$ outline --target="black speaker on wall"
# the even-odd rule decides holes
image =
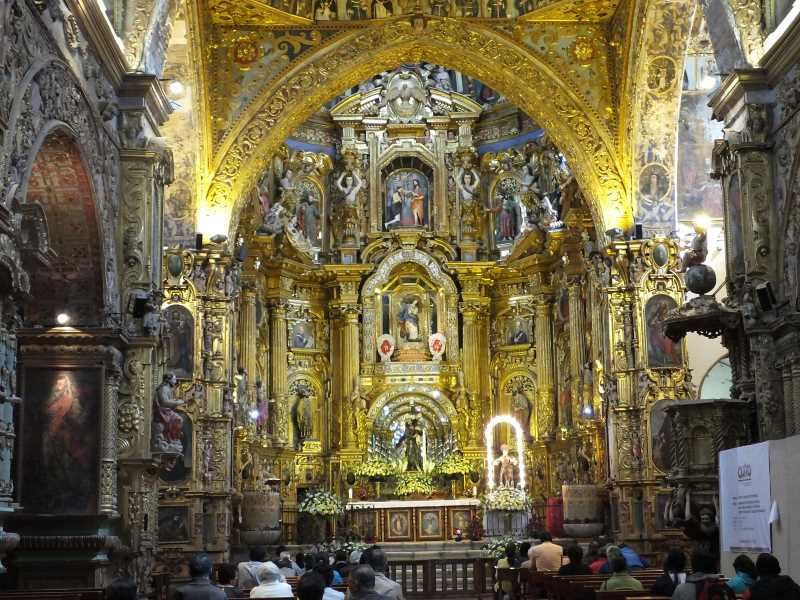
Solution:
[[[776,298],[770,282],[765,283],[756,287],[756,296],[760,307],[762,311],[767,311],[772,309],[777,303]]]
[[[203,234],[201,233],[196,233],[195,242],[195,247],[197,251],[198,251],[202,250],[203,246]]]
[[[638,240],[644,239],[643,238],[643,225],[640,223],[636,223],[634,227],[634,235],[633,239]]]

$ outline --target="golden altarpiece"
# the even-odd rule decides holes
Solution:
[[[465,522],[447,503],[474,511],[495,469],[487,469],[485,427],[497,415],[511,417],[519,427],[500,422],[492,431],[493,454],[499,457],[504,444],[521,452],[523,480],[545,526],[545,499],[559,497],[563,485],[592,489],[598,500],[595,515],[567,514],[576,524],[594,523],[627,537],[657,542],[672,535],[657,516],[669,502],[663,408],[666,401],[693,396],[683,346],[664,337],[659,321],[684,298],[677,246],[667,239],[631,240],[612,232],[610,245],[603,250],[584,199],[562,156],[541,131],[487,147],[476,142],[484,122],[519,111],[505,105],[488,106],[437,81],[436,71],[407,66],[383,74],[332,103],[326,128],[337,144],[328,148],[290,140],[270,161],[242,216],[233,253],[224,240],[209,240],[200,250],[167,249],[165,259],[163,372],[174,374],[183,449],[162,479],[159,507],[160,555],[167,564],[195,546],[222,553],[251,542],[299,542],[303,535],[296,506],[311,490],[328,489],[352,505],[390,503],[351,525],[361,534],[383,540],[451,539],[453,526]],[[432,469],[454,455],[468,465],[461,476],[437,479]],[[394,465],[404,484],[390,485],[376,465]],[[405,531],[391,519],[410,506],[410,529]],[[439,527],[422,527],[427,512],[439,512]],[[410,436],[418,456],[408,454]]]

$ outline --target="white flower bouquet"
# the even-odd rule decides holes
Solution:
[[[414,494],[429,495],[435,491],[432,478],[430,474],[424,472],[414,471],[401,473],[397,477],[397,482],[395,488],[395,494],[399,496],[406,496]]]
[[[358,477],[367,478],[385,478],[394,475],[396,471],[395,465],[387,460],[376,458],[372,458],[367,461],[359,464],[353,469],[353,474]]]
[[[530,501],[523,490],[517,488],[503,487],[499,487],[485,494],[481,499],[481,504],[485,510],[509,512],[525,511],[530,505]]]
[[[298,512],[321,516],[335,516],[341,514],[344,509],[343,505],[336,495],[326,490],[319,490],[309,492],[298,505]]]
[[[456,452],[448,455],[437,465],[436,470],[437,473],[443,475],[464,475],[471,472],[473,468],[473,466],[470,461],[465,458],[462,454]]]
[[[516,543],[516,541],[513,537],[507,536],[502,537],[493,538],[485,544],[480,547],[488,557],[498,560],[506,555],[506,547],[511,543]]]

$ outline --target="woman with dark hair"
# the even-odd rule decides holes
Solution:
[[[325,583],[324,594],[322,600],[344,600],[345,594],[332,588],[334,577],[334,571],[332,567],[323,563],[323,562],[318,561],[315,565],[313,570],[321,576]]]
[[[741,594],[750,589],[757,579],[757,571],[756,566],[750,557],[744,554],[740,554],[733,562],[733,567],[735,571],[735,575],[728,582],[728,586],[737,594]]]
[[[505,555],[499,559],[496,565],[496,569],[504,569],[515,568],[517,553],[516,543],[512,542],[505,547]],[[502,584],[502,590],[503,594],[511,594],[513,590],[513,584],[509,581],[504,581]],[[495,583],[495,591],[499,592],[501,589],[500,583]]]
[[[592,571],[583,562],[583,549],[576,543],[566,547],[564,554],[569,559],[569,563],[561,566],[558,572],[559,575],[591,575]]]
[[[672,596],[676,587],[686,581],[686,557],[684,552],[679,548],[673,548],[667,553],[664,564],[664,572],[655,582],[650,590],[653,595],[664,596]]]

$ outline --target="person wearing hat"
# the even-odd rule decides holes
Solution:
[[[278,567],[275,563],[269,561],[262,564],[257,570],[256,574],[260,583],[250,591],[250,598],[292,598],[294,595],[291,586],[285,582]]]

